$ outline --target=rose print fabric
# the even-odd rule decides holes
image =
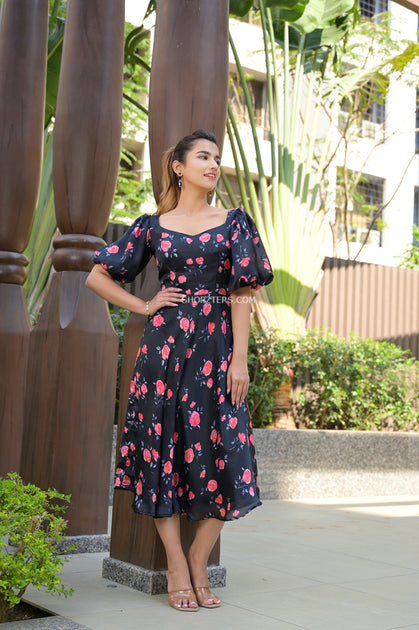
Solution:
[[[228,297],[230,292],[248,285],[256,289],[272,281],[273,276],[268,258],[252,219],[243,209],[231,209],[224,224],[195,235],[161,228],[158,215],[141,215],[121,239],[95,253],[94,262],[99,263],[118,281],[129,282],[143,269],[151,257],[155,257],[162,289],[169,286],[181,287],[188,298],[176,307],[162,307],[146,324],[141,340],[131,383],[125,427],[116,472],[115,487],[130,490],[135,494],[133,507],[136,512],[155,517],[167,517],[175,513],[185,514],[193,521],[214,517],[224,521],[239,518],[260,504],[253,434],[246,401],[238,408],[234,407],[226,390],[226,376],[233,349],[231,315]]]

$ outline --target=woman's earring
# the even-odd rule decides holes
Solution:
[[[182,176],[179,172],[178,177],[178,188],[180,189],[182,186]]]

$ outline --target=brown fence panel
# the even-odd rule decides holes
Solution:
[[[324,274],[307,321],[307,329],[323,327],[329,329],[334,333],[347,337],[351,331],[360,335],[360,337],[393,342],[405,349],[410,349],[415,357],[419,358],[419,271],[332,258],[326,258],[323,268]]]

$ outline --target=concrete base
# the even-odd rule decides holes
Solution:
[[[60,554],[75,553],[90,553],[105,552],[110,550],[110,535],[107,534],[103,535],[91,535],[69,536],[63,539],[58,546],[58,551]]]
[[[292,500],[347,497],[376,497],[406,495],[419,495],[419,433],[310,430],[255,429],[254,434],[262,499],[279,499]]]
[[[103,562],[102,571],[102,577],[107,579],[151,595],[163,594],[167,592],[167,580],[165,571],[153,571],[131,564],[110,558],[105,558]],[[208,566],[208,575],[209,583],[211,588],[218,588],[226,586],[226,568],[222,566]]]
[[[70,619],[60,616],[53,616],[38,619],[10,622],[2,624],[2,630],[89,630],[88,626],[81,625]]]

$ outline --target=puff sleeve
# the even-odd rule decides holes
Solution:
[[[231,292],[245,286],[250,286],[256,290],[270,283],[273,279],[273,275],[270,263],[264,247],[253,220],[245,210],[239,208],[235,211],[235,215],[231,222],[230,240],[231,248],[231,260],[230,277],[227,286],[227,290]]]
[[[107,245],[96,251],[93,257],[93,262],[100,265],[116,280],[123,283],[131,282],[144,268],[147,264],[152,254],[150,243],[150,219],[151,215],[145,214],[139,217],[129,228],[120,239],[109,245]]]

